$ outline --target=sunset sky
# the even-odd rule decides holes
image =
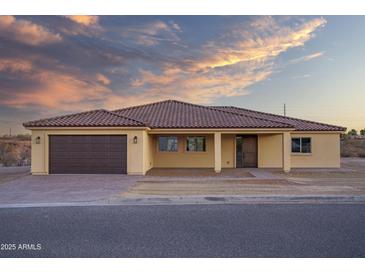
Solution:
[[[365,16],[285,16],[275,17],[253,16],[13,16],[0,16],[0,134],[7,134],[11,128],[13,133],[26,132],[21,124],[25,121],[98,108],[113,109],[167,99],[173,99],[208,105],[232,105],[279,114],[283,114],[283,103],[287,104],[287,115],[358,129],[365,128],[365,38],[364,34]]]

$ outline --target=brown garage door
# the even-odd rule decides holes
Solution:
[[[49,172],[52,174],[102,174],[127,173],[127,139],[125,135],[53,135],[49,137]]]

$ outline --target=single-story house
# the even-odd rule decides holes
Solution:
[[[119,173],[144,175],[150,168],[213,168],[218,173],[223,168],[280,168],[287,172],[292,168],[340,168],[340,136],[346,129],[342,127],[261,112],[230,106],[205,106],[173,100],[168,100],[147,104],[110,111],[101,109],[23,123],[26,128],[32,131],[31,174]]]

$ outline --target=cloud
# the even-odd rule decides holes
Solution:
[[[29,61],[9,60],[0,59],[0,71],[7,71],[11,74],[2,76],[8,77],[11,82],[17,76],[17,83],[9,86],[3,83],[0,93],[0,104],[18,108],[23,108],[29,106],[37,106],[49,108],[56,108],[60,110],[72,109],[72,107],[89,106],[91,101],[101,101],[105,95],[112,93],[109,89],[104,86],[105,82],[101,85],[98,80],[86,76],[82,74],[69,73],[61,71],[43,69],[36,66]]]
[[[296,47],[300,47],[314,37],[316,31],[327,23],[323,18],[303,19],[286,22],[280,17],[259,17],[248,22],[231,24],[226,24],[219,34],[209,35],[210,41],[205,38],[199,39],[199,43],[192,43],[187,50],[170,45],[185,43],[179,36],[184,37],[179,25],[171,21],[154,20],[148,23],[127,25],[120,29],[120,25],[113,28],[106,28],[95,36],[93,29],[95,25],[72,24],[69,20],[57,18],[65,25],[72,25],[70,29],[79,29],[94,33],[90,36],[77,34],[77,37],[66,37],[59,47],[35,48],[17,58],[12,58],[16,54],[16,50],[6,57],[0,57],[0,69],[2,73],[0,95],[0,104],[20,108],[35,106],[60,110],[100,107],[109,108],[116,108],[130,104],[136,104],[171,98],[201,103],[209,103],[220,97],[229,97],[249,94],[251,85],[267,80],[277,69],[275,60],[280,54]]]
[[[104,75],[100,73],[99,72],[96,76],[97,81],[102,84],[105,85],[109,85],[111,82],[111,80]]]
[[[294,27],[282,26],[271,17],[262,17],[253,21],[248,28],[240,27],[225,35],[222,41],[208,43],[205,48],[211,55],[198,65],[202,68],[213,68],[233,65],[241,62],[256,61],[263,61],[275,57],[291,48],[301,46],[314,36],[314,31],[326,24],[326,20],[322,18],[314,19]],[[227,48],[225,40],[231,39],[234,42]],[[258,33],[257,29],[261,30]]]
[[[68,15],[64,17],[66,17],[76,23],[81,25],[86,26],[94,25],[98,24],[99,20],[99,17],[97,16],[78,15]]]
[[[26,73],[31,71],[32,70],[32,66],[31,62],[25,60],[17,59],[0,59],[0,71],[5,72],[3,71],[7,71],[13,73],[24,72]]]
[[[306,62],[311,60],[322,56],[325,52],[323,51],[321,52],[319,52],[304,56],[294,59],[290,60],[290,63],[294,64],[302,62]]]
[[[133,41],[137,44],[147,46],[154,46],[159,44],[162,42],[168,42],[177,43],[180,39],[177,34],[177,33],[182,31],[179,25],[173,22],[166,23],[162,21],[158,20],[151,23],[135,26],[131,26],[123,29],[121,33],[123,37],[127,38]]]
[[[35,46],[42,45],[59,42],[62,40],[62,37],[58,34],[53,33],[47,29],[30,21],[22,19],[18,19],[13,16],[0,16],[0,36],[5,38],[12,39],[19,42],[29,45]]]
[[[312,77],[311,76],[310,74],[303,74],[305,75],[301,75],[293,76],[292,79],[300,79]]]
[[[322,18],[313,19],[309,21],[291,26],[282,25],[271,17],[261,17],[247,26],[238,26],[218,39],[205,44],[199,55],[181,60],[180,65],[173,64],[167,65],[158,72],[143,69],[139,70],[139,77],[133,78],[130,83],[132,88],[136,91],[143,92],[156,99],[175,98],[189,100],[196,102],[208,103],[217,98],[224,96],[235,96],[249,94],[247,88],[256,83],[266,80],[275,70],[275,58],[284,52],[291,48],[302,46],[309,40],[314,37],[314,32],[319,28],[325,25],[326,21]]]

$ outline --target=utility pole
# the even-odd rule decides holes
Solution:
[[[9,135],[11,138],[11,127],[9,131]]]
[[[286,103],[284,103],[284,116],[286,116]]]

